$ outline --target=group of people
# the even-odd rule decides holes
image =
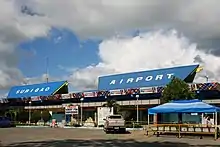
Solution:
[[[213,125],[213,119],[210,118],[210,116],[204,116],[202,119],[202,124],[207,125],[208,126]]]

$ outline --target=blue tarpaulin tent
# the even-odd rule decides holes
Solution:
[[[220,112],[220,108],[215,106],[210,105],[200,100],[194,99],[196,100],[184,100],[174,101],[157,106],[152,108],[148,109],[148,114],[166,113],[211,113]]]
[[[215,113],[214,117],[215,135],[215,139],[217,139],[218,128],[217,127],[217,112],[220,112],[220,108],[215,106],[213,106],[201,101],[202,100],[193,99],[195,100],[185,100],[173,101],[148,109],[148,125],[150,124],[149,119],[149,114],[167,113],[202,113]]]

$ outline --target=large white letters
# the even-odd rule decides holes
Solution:
[[[132,78],[128,78],[126,83],[132,83],[134,79]]]
[[[40,92],[43,92],[44,90],[44,88],[42,88],[41,87]]]
[[[151,81],[153,78],[153,76],[147,76],[145,80],[147,81]]]
[[[110,85],[114,85],[116,82],[116,80],[112,80],[110,83]]]
[[[24,93],[28,93],[29,91],[29,89],[26,89]]]
[[[38,92],[39,90],[39,88],[36,88],[34,92]]]
[[[39,88],[25,89],[21,89],[16,91],[16,95],[17,94],[29,93],[36,92],[34,93],[41,92],[46,92],[50,90],[50,87],[41,87],[43,88]]]
[[[24,93],[25,91],[26,90],[21,90],[20,93]]]
[[[46,87],[45,90],[45,91],[49,91],[50,89],[50,87]]]
[[[168,79],[171,79],[173,77],[174,73],[169,73],[171,74],[167,74]]]
[[[162,80],[163,76],[164,75],[157,75],[155,79],[156,80]]]
[[[20,93],[20,90],[18,90],[17,89],[16,94]]]
[[[139,81],[143,80],[143,77],[137,77],[135,82],[139,82]]]
[[[120,81],[120,84],[122,84],[123,80],[122,78]]]
[[[123,80],[123,78],[119,80],[110,80],[112,81],[108,84],[111,85],[120,84],[127,83],[125,84],[130,84],[136,82],[134,83],[142,82],[144,80],[145,82],[149,82],[153,80],[158,81],[165,79],[171,79],[174,75],[174,73],[169,73],[167,74],[150,75],[144,76],[139,76],[135,78],[124,78]]]

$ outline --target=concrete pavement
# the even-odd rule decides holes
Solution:
[[[220,147],[220,140],[215,141],[211,138],[200,139],[198,138],[194,139],[184,138],[179,139],[174,137],[150,137],[144,136],[144,131],[133,131],[129,134],[105,134],[102,130],[82,129],[72,129],[50,128],[0,128],[0,134],[1,146],[14,147],[109,147],[140,147],[152,146],[155,147],[182,147],[195,146],[193,147],[199,146],[203,147],[207,146]]]

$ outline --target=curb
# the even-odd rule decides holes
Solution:
[[[96,129],[99,130],[104,128],[98,127],[73,127],[69,126],[65,126],[62,128],[69,129],[77,128],[80,129]]]
[[[73,128],[84,129],[90,129],[101,130],[104,128],[100,127],[69,127],[67,126],[62,128],[69,129]],[[145,130],[142,128],[126,128],[127,131],[142,130]]]
[[[50,126],[16,126],[16,128],[48,128]]]
[[[88,129],[101,130],[104,128],[100,127],[77,127],[65,126],[61,128],[68,129],[75,129],[73,128],[80,129]],[[18,128],[50,128],[50,126],[15,126]],[[142,130],[144,130],[144,128],[126,128],[127,131]]]
[[[144,128],[127,128],[125,129],[129,131],[133,131],[138,130],[136,131],[140,130],[139,131],[144,130]]]

